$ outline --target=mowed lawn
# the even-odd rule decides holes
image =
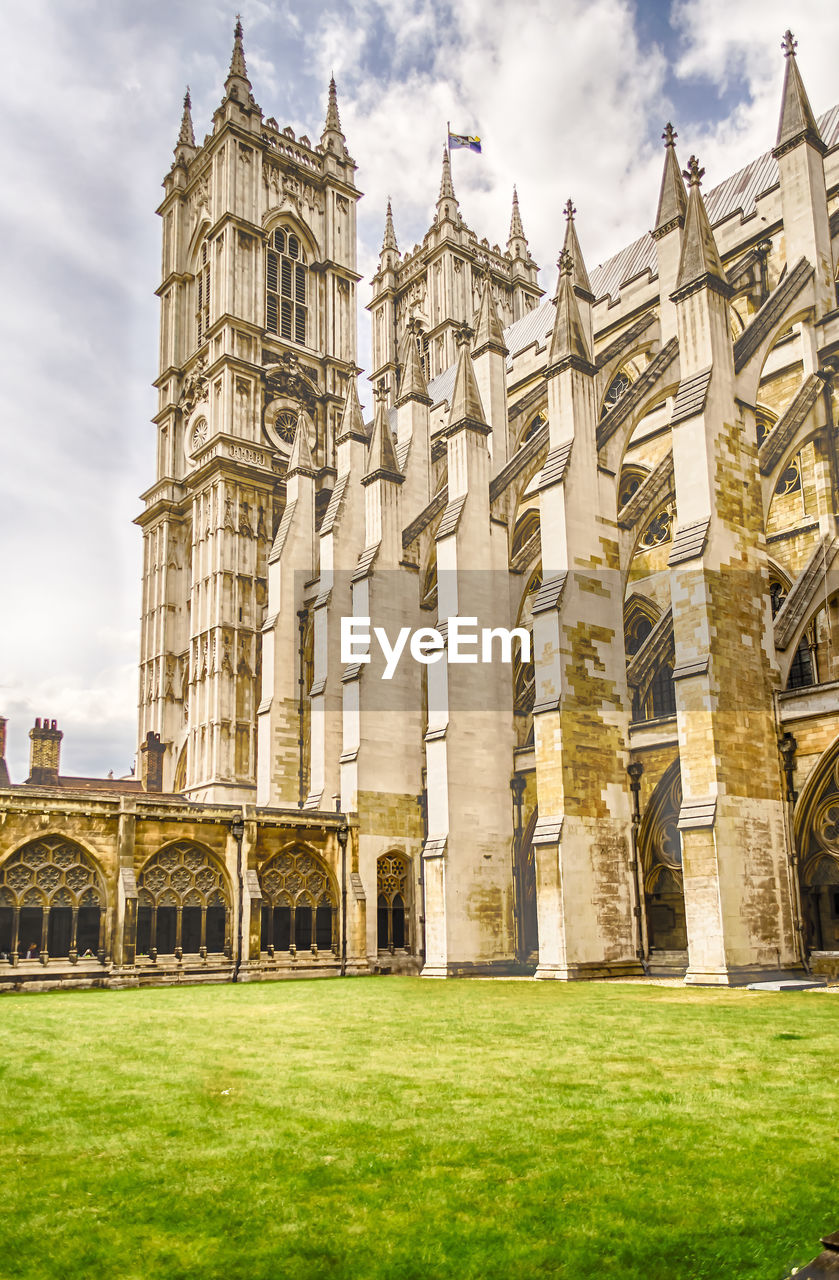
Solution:
[[[468,981],[442,982],[388,977],[253,985],[0,997],[3,1206],[0,1218],[0,1276],[112,1280],[231,1280],[495,1278],[553,1276],[664,1280],[776,1280],[818,1251],[818,1236],[839,1227],[839,997],[827,994],[765,994],[622,985]]]

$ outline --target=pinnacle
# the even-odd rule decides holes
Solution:
[[[508,239],[508,247],[514,239],[526,239],[520,214],[517,190],[514,184],[513,191],[511,221]]]
[[[448,149],[444,147],[443,154],[441,182],[438,203],[446,198],[456,200],[452,182],[450,160]]]
[[[475,328],[473,349],[476,354],[488,347],[507,354],[507,349],[504,342],[504,335],[492,290],[488,272],[484,279]]]
[[[298,414],[297,425],[286,475],[291,476],[294,472],[301,471],[313,474],[315,470],[310,448],[303,413]]]
[[[384,237],[382,247],[382,254],[387,250],[395,250],[398,254],[398,246],[395,233],[392,214],[391,200],[388,196]]]
[[[574,286],[590,294],[592,293],[591,285],[575,228],[574,216],[576,210],[570,197],[564,209],[564,213],[567,220],[566,231],[563,247],[562,256],[569,256],[572,264],[573,280]]]
[[[404,478],[399,468],[394,444],[388,420],[387,393],[384,387],[377,387],[376,392],[376,404],[373,427],[364,480],[368,481],[378,478],[387,478],[401,482]]]
[[[183,111],[182,118],[178,140],[178,148],[182,146],[191,147],[195,147],[195,140],[191,114],[191,99],[189,87],[187,87],[183,102]]]
[[[350,436],[366,440],[366,435],[361,407],[358,396],[356,376],[352,375],[349,380],[347,392],[338,433],[336,439],[336,444]]]
[[[680,262],[676,285],[677,290],[698,283],[707,278],[721,283],[727,287],[727,280],[702,197],[700,186],[704,172],[695,156],[691,156],[684,174],[689,181],[689,189]]]
[[[459,354],[449,416],[449,425],[453,427],[465,421],[482,427],[486,426],[484,413],[472,363],[469,340],[471,331],[465,326],[458,332]]]
[[[430,405],[426,381],[420,360],[417,344],[417,326],[415,321],[410,321],[403,336],[400,357],[402,373],[397,400],[397,406],[411,400],[416,400]]]
[[[331,76],[329,86],[327,111],[324,129],[323,133],[334,132],[343,136],[338,108],[336,83],[333,76]]]
[[[683,226],[687,205],[687,199],[675,149],[675,140],[678,135],[669,121],[665,127],[662,137],[665,143],[665,159],[654,231],[659,232],[675,223]]]
[[[775,151],[803,140],[809,141],[823,152],[826,148],[819,131],[798,66],[795,51],[797,43],[788,29],[781,44],[786,61],[781,110]]]
[[[558,263],[559,275],[556,299],[556,314],[549,355],[548,368],[568,357],[574,357],[590,365],[591,357],[574,288],[575,263],[569,251],[563,248]],[[568,227],[574,225],[570,217]]]
[[[227,80],[236,77],[243,79],[249,84],[243,47],[243,30],[240,16],[238,14],[234,30],[234,43]]]

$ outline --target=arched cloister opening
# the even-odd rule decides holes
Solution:
[[[293,846],[279,852],[267,861],[258,874],[262,893],[261,936],[261,951],[267,952],[336,951],[338,933],[337,890],[326,864],[311,851],[303,846]]]
[[[379,857],[377,861],[377,949],[392,953],[397,950],[411,951],[411,909],[412,897],[411,864],[406,856],[397,852],[390,852]]]
[[[26,844],[14,852],[0,868],[0,953],[33,959],[46,954],[54,958],[92,957],[104,953],[106,896],[103,877],[91,856],[77,843],[60,835],[50,835]]]
[[[809,951],[839,952],[839,739],[837,739],[817,763],[803,792],[796,812],[795,835],[798,852],[802,910],[806,945]]]
[[[190,841],[178,841],[163,848],[146,862],[138,878],[137,955],[162,955],[231,954],[231,929],[230,894],[225,873],[217,858],[207,849]]]
[[[682,801],[682,787],[679,761],[675,760],[661,777],[648,802],[638,831],[638,846],[643,872],[647,926],[651,959],[655,959],[655,952],[687,952],[687,936],[683,881],[681,836],[677,824]]]

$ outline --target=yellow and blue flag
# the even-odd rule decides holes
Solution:
[[[477,153],[481,153],[481,138],[477,136],[454,134],[449,131],[448,136],[448,144],[449,150],[461,148],[467,148]]]

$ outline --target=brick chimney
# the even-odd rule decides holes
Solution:
[[[31,742],[30,753],[30,775],[27,781],[31,784],[59,786],[59,771],[60,745],[64,735],[58,728],[56,720],[36,719],[34,728],[29,732]]]
[[[6,753],[6,735],[7,721],[5,717],[0,717],[0,787],[9,787],[11,784],[5,757]]]
[[[145,741],[140,746],[141,762],[141,776],[144,790],[148,792],[161,792],[163,783],[163,759],[166,749],[165,744],[161,743],[160,735],[149,730]]]

